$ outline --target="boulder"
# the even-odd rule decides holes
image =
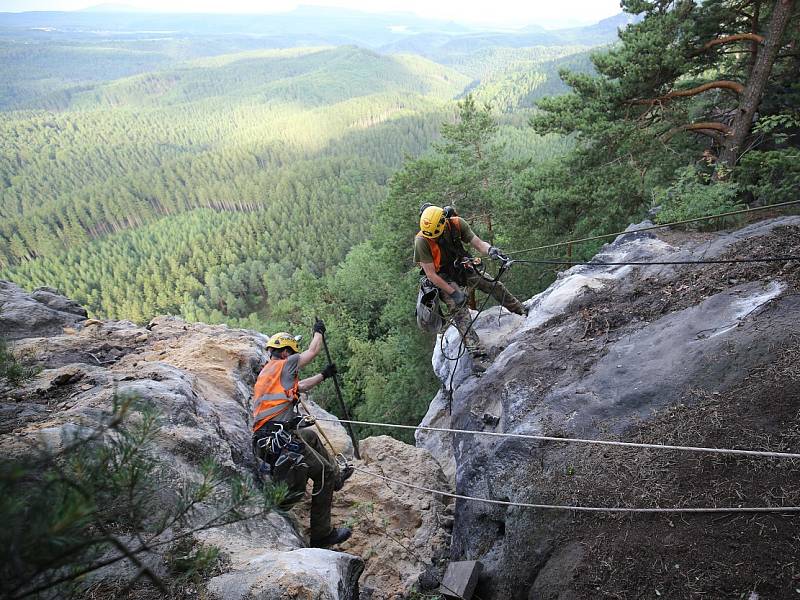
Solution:
[[[50,288],[39,288],[30,295],[14,283],[0,280],[0,336],[8,340],[15,340],[27,337],[44,337],[62,334],[65,328],[76,326],[87,319],[87,311],[82,307]]]
[[[359,600],[358,581],[364,566],[363,560],[349,554],[314,548],[302,548],[285,552],[269,552],[253,557],[246,567],[211,579],[208,586],[211,592],[227,600],[283,600],[289,598],[313,598],[323,600]]]

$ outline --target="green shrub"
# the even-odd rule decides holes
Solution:
[[[166,557],[170,573],[179,581],[184,581],[212,576],[216,573],[222,561],[220,549],[216,546],[199,542],[191,536],[187,536],[178,540],[169,550]]]
[[[759,151],[749,152],[743,156],[736,171],[736,179],[742,189],[752,194],[755,200],[762,204],[772,204],[797,200],[800,187],[800,149],[792,148],[781,150]]]
[[[280,494],[269,485],[259,491],[251,480],[226,474],[211,462],[202,466],[200,480],[165,488],[164,466],[156,457],[155,441],[160,431],[160,417],[154,409],[132,397],[115,397],[105,421],[93,428],[81,428],[57,451],[42,449],[38,455],[0,458],[0,577],[0,597],[14,599],[32,597],[61,598],[82,597],[87,576],[102,568],[128,561],[136,573],[127,584],[145,579],[168,597],[168,585],[145,566],[144,555],[166,556],[174,579],[202,576],[218,566],[219,549],[193,543],[193,535],[201,530],[262,516],[273,509]]]
[[[665,223],[679,221],[728,212],[744,208],[744,204],[739,200],[740,192],[738,185],[731,181],[713,181],[709,175],[692,166],[688,166],[679,176],[676,182],[667,188],[656,191],[656,203],[661,205],[661,209],[656,218],[656,223]],[[725,219],[717,219],[690,224],[690,227],[697,229],[710,229],[721,226],[723,222],[729,222],[736,217],[729,217]]]
[[[5,380],[14,385],[18,385],[24,381],[33,377],[40,372],[40,368],[26,365],[20,362],[9,349],[6,339],[0,338],[0,380]]]

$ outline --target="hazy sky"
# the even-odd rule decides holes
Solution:
[[[32,10],[76,10],[99,4],[122,4],[142,9],[177,12],[226,12],[251,13],[278,12],[290,10],[299,4],[308,4],[345,7],[373,12],[396,11],[406,11],[415,13],[423,17],[510,26],[523,26],[530,23],[555,26],[592,23],[620,12],[618,0],[491,0],[298,0],[62,0],[0,0],[0,11],[14,12]]]

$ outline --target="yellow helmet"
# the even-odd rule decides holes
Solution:
[[[298,353],[299,351],[297,338],[286,332],[279,332],[270,337],[267,344],[268,348],[280,349],[287,348],[291,349],[293,352]]]
[[[444,232],[446,219],[443,208],[431,205],[424,209],[420,217],[420,230],[424,237],[433,239],[438,237]]]

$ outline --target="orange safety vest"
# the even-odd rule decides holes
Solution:
[[[438,240],[449,241],[451,246],[457,243],[460,245],[460,234],[461,236],[460,221],[456,218],[447,219],[448,227],[446,232],[438,238],[432,239],[423,235],[421,231],[417,233],[416,237],[424,239],[428,243],[433,259],[434,268],[437,273],[441,271],[442,263],[442,251]],[[457,234],[456,240],[452,239],[450,224],[453,224]],[[445,240],[447,234],[451,239]]]
[[[284,388],[281,383],[281,375],[287,360],[276,359],[272,358],[263,368],[259,374],[254,388],[253,403],[253,432],[260,428],[268,421],[289,410],[299,397],[299,378],[295,378],[292,388],[288,389]]]

